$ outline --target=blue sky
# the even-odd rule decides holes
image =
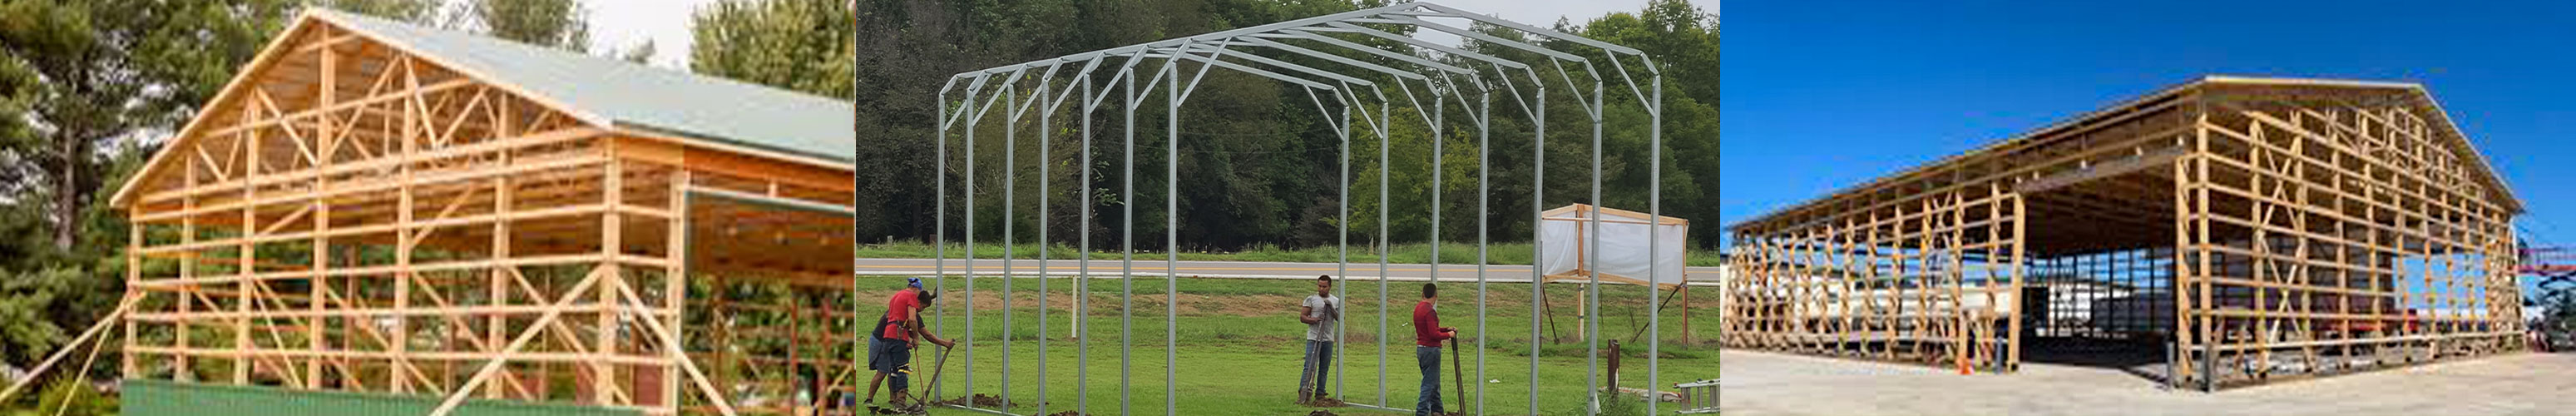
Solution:
[[[1842,2],[1744,1],[1727,17],[1722,180],[1723,223],[1729,224],[2146,93],[2206,74],[2340,78],[2424,83],[2529,207],[2520,228],[2536,244],[2576,244],[2576,192],[2563,178],[2576,178],[2576,2],[2293,2],[2247,1],[2114,4],[2110,2]]]

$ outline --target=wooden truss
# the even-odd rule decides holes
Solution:
[[[2212,77],[1735,226],[1724,343],[1740,347],[2010,371],[2020,363],[2026,337],[2069,337],[2156,340],[2171,347],[2166,382],[2211,388],[2514,351],[2521,328],[2510,221],[2522,208],[2421,88],[2410,84]]]
[[[789,396],[767,371],[843,372],[851,368],[847,331],[789,336],[786,346],[736,341],[762,330],[732,328],[739,315],[727,296],[764,286],[819,303],[765,307],[794,315],[788,328],[854,327],[846,306],[818,302],[850,291],[848,217],[691,196],[716,191],[812,204],[843,205],[853,197],[848,168],[739,152],[693,140],[584,121],[576,112],[508,85],[491,83],[391,43],[308,16],[283,33],[117,197],[132,223],[127,290],[141,299],[126,319],[122,369],[131,378],[440,396],[451,406],[466,398],[573,402],[673,415],[685,409],[734,415],[732,404],[761,399],[785,414]]]

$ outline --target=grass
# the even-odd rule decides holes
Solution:
[[[1304,325],[1295,320],[1296,299],[1312,293],[1312,282],[1253,280],[1136,278],[1132,329],[1130,413],[1158,413],[1163,410],[1165,323],[1165,286],[1178,285],[1181,296],[1177,334],[1178,414],[1303,414],[1312,410],[1292,404]],[[1089,414],[1119,414],[1119,286],[1115,280],[1093,280],[1088,295],[1091,319],[1081,333],[1090,339],[1090,362],[1077,364],[1076,338],[1070,337],[1066,299],[1076,293],[1068,280],[1052,279],[1046,292],[1053,294],[1045,332],[1039,331],[1036,279],[1013,280],[1011,308],[999,308],[1000,278],[978,278],[975,307],[966,307],[962,279],[950,279],[941,301],[947,309],[932,325],[943,335],[962,336],[971,310],[975,345],[971,360],[964,343],[948,357],[943,396],[964,396],[969,361],[976,393],[999,394],[1004,350],[1010,353],[1011,399],[1025,405],[1011,410],[1024,413],[1037,411],[1037,336],[1049,335],[1045,402],[1049,413],[1072,409],[1076,400],[1076,368],[1089,368]],[[1530,285],[1489,285],[1488,289],[1485,381],[1486,404],[1487,414],[1527,414],[1530,408]],[[1715,299],[1694,299],[1690,306],[1676,302],[1665,310],[1661,367],[1663,384],[1717,377]],[[1355,403],[1379,404],[1378,284],[1364,283],[1348,286],[1348,303],[1341,387],[1333,390],[1336,397]],[[1418,285],[1390,284],[1386,328],[1398,336],[1387,341],[1384,404],[1410,409],[1420,381],[1411,356],[1409,308],[1418,298]],[[1586,344],[1567,339],[1540,344],[1537,407],[1545,415],[1579,409],[1585,377]],[[1602,336],[1625,341],[1643,323],[1647,292],[1642,287],[1603,286]],[[1472,284],[1445,284],[1440,306],[1444,325],[1462,328],[1466,376],[1475,377],[1475,292]],[[1574,285],[1548,287],[1559,334],[1572,336]],[[1619,378],[1622,387],[1647,384],[1643,348],[1630,348]],[[1683,343],[1678,323],[1682,305],[1695,307],[1694,343]],[[917,367],[927,373],[937,350],[920,351]],[[1366,409],[1334,409],[1342,414],[1370,414]],[[862,295],[881,298],[892,290],[875,290]],[[932,414],[963,415],[980,413],[943,410]],[[1000,340],[1007,331],[1014,340],[1006,348]],[[916,389],[929,380],[926,374],[915,379]],[[899,278],[882,278],[893,288]],[[1451,410],[1472,409],[1451,402]],[[1540,339],[1550,339],[1543,324]]]
[[[1192,261],[1242,261],[1330,263],[1337,262],[1341,253],[1339,247],[1325,246],[1289,249],[1263,245],[1236,252],[1181,252],[1180,259]],[[932,258],[936,256],[933,244],[915,242],[891,242],[862,245],[854,253],[860,258]],[[1531,263],[1532,243],[1490,243],[1487,248],[1488,264],[1509,265],[1527,265]],[[1431,258],[1430,244],[1425,243],[1395,244],[1388,261],[1392,263],[1429,263]],[[1442,245],[1439,258],[1443,264],[1473,264],[1476,260],[1476,247],[1471,243],[1454,242]],[[1716,250],[1692,250],[1686,252],[1686,265],[1709,267],[1722,265],[1722,258]],[[1354,263],[1375,263],[1379,258],[1373,246],[1353,246],[1347,260]],[[1039,245],[1035,243],[1016,243],[1009,247],[1012,259],[1037,259]],[[1006,250],[1002,245],[988,243],[975,245],[975,258],[1001,258]],[[1055,244],[1048,248],[1049,259],[1070,259],[1081,250],[1069,245]],[[1123,254],[1119,251],[1101,250],[1096,247],[1089,255],[1096,260],[1116,260]],[[962,244],[948,244],[947,255],[954,259],[965,257]],[[1138,251],[1137,258],[1163,259],[1163,253]]]

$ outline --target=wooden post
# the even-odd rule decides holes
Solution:
[[[240,215],[240,234],[235,238],[240,242],[236,259],[236,275],[243,280],[235,284],[234,308],[237,315],[233,321],[233,347],[226,352],[232,355],[232,382],[236,384],[249,384],[254,355],[252,338],[250,334],[250,316],[255,290],[250,278],[256,274],[256,240],[249,238],[257,229],[257,205],[242,205]],[[261,176],[262,141],[258,130],[249,130],[242,133],[240,140],[245,140],[245,152],[241,161],[245,164],[242,176],[246,181],[257,181]],[[243,201],[258,201],[258,186],[242,186]],[[244,118],[257,118],[256,105],[244,104]]]
[[[614,140],[607,140],[601,155],[611,158],[603,168],[602,187],[602,205],[606,208],[601,216],[600,263],[607,283],[594,288],[598,306],[615,305],[613,287],[625,284],[621,261],[623,221],[620,209],[623,205],[624,173],[622,163],[617,157]],[[621,392],[615,366],[606,360],[618,354],[618,313],[603,308],[596,316],[592,387],[595,394],[595,405],[620,405],[614,398]]]
[[[515,267],[503,263],[512,257],[513,233],[510,221],[497,220],[492,222],[490,257],[498,265],[489,270],[486,290],[487,304],[497,307],[510,305],[509,280]],[[486,318],[484,340],[485,354],[500,354],[508,328],[507,314],[492,314]],[[493,187],[493,213],[497,216],[506,216],[513,212],[514,184],[508,176],[500,176],[492,179]],[[502,398],[503,391],[499,383],[495,383],[484,392],[484,398]],[[498,370],[498,376],[506,380],[517,380],[513,372],[505,366]],[[508,137],[508,128],[512,123],[503,120],[495,124],[502,125],[504,137]],[[505,167],[511,158],[509,152],[502,152],[499,156]]]
[[[322,371],[326,338],[323,330],[328,318],[320,314],[325,310],[323,299],[324,288],[328,287],[331,208],[328,198],[311,197],[313,235],[310,248],[311,263],[307,281],[307,308],[313,315],[305,319],[308,354],[305,371],[307,388],[322,389]],[[318,102],[320,108],[331,108],[337,105],[338,53],[328,45],[317,50],[321,63]],[[319,171],[332,164],[336,147],[328,144],[338,133],[336,123],[328,111],[321,115],[316,136],[320,149],[309,169]],[[312,175],[312,194],[327,194],[329,187],[328,175]]]
[[[686,355],[683,313],[686,305],[690,234],[690,199],[687,192],[692,180],[691,174],[684,168],[675,168],[672,174],[668,204],[670,216],[667,226],[665,259],[668,263],[664,278],[664,303],[662,311],[668,314],[662,326],[670,340],[662,345],[668,352],[661,379],[662,408],[675,414],[681,409],[680,380],[682,376],[682,366],[690,364]]]
[[[395,393],[409,393],[413,391],[412,378],[403,376],[414,371],[408,356],[411,332],[409,311],[412,288],[411,273],[413,222],[415,198],[414,192],[417,142],[422,113],[427,111],[419,93],[419,76],[416,59],[404,58],[401,65],[408,86],[407,99],[403,101],[402,134],[398,139],[400,147],[398,170],[399,192],[395,223],[396,231],[394,282],[394,329],[390,349],[394,351],[388,376],[393,379],[389,381]]]
[[[1577,315],[1576,323],[1577,327],[1574,331],[1576,342],[1587,342],[1589,339],[1586,329],[1589,328],[1592,317],[1586,305],[1588,298],[1584,296],[1576,296],[1576,304],[1574,308]],[[1585,281],[1584,285],[1589,289],[1589,283]],[[1583,273],[1592,273],[1588,269]]]
[[[126,296],[131,299],[140,299],[150,293],[138,287],[142,274],[142,263],[141,247],[145,246],[145,224],[129,222],[129,242],[125,253],[126,263]],[[123,326],[124,338],[120,340],[124,353],[120,354],[120,373],[126,378],[140,378],[141,373],[138,359],[141,354],[132,351],[137,351],[136,336],[138,332],[136,325],[129,323]],[[114,319],[125,320],[121,315]],[[133,215],[129,211],[129,219]]]
[[[1686,281],[1684,284],[1676,286],[1676,290],[1682,292],[1678,295],[1682,296],[1682,311],[1681,330],[1683,338],[1683,344],[1689,344],[1693,343],[1693,335],[1690,324],[1690,320],[1692,305],[1689,294],[1689,286]],[[1845,298],[1845,313],[1849,314],[1848,298]]]
[[[178,280],[182,285],[174,294],[178,316],[189,316],[193,314],[198,286],[196,270],[202,254],[197,250],[179,251]],[[173,379],[177,381],[190,382],[196,381],[191,349],[192,319],[178,319],[173,323],[174,331],[170,357],[174,363]],[[184,189],[196,189],[200,181],[200,171],[215,168],[203,157],[194,159],[186,159],[185,164],[193,167],[183,169]],[[196,215],[180,216],[181,226],[180,247],[196,247],[198,233]],[[199,198],[193,193],[185,193],[180,196],[183,212],[196,212]]]

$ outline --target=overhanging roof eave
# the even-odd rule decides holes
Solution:
[[[2421,100],[2422,107],[2441,123],[2440,133],[2453,141],[2452,145],[2464,149],[2482,180],[2499,195],[2496,201],[2514,215],[2524,211],[2522,202],[2493,170],[2491,162],[2470,143],[2425,87],[2418,83],[2327,79],[2208,75],[2162,89],[2139,98],[2128,100],[1958,154],[1942,158],[1853,186],[1839,188],[1828,194],[1773,210],[1753,218],[1724,225],[1723,230],[1734,232],[1748,228],[1771,225],[1787,215],[1808,211],[1836,200],[1910,180],[1918,180],[1920,175],[1993,155],[2003,149],[2026,144],[2097,119],[2149,103],[2212,86],[2299,86],[2403,90]]]

